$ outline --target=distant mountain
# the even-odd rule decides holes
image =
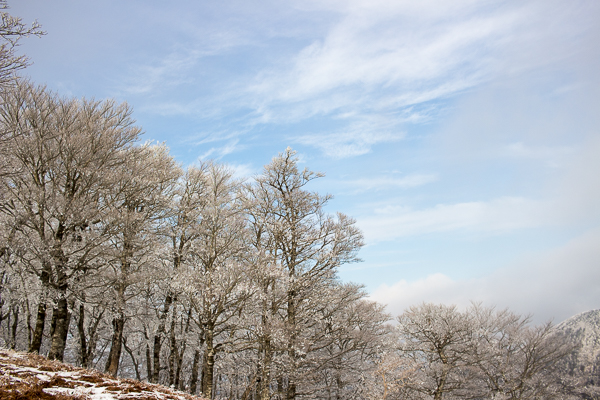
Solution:
[[[597,361],[600,354],[600,310],[593,310],[578,314],[558,324],[555,329],[563,333],[575,341],[580,347],[575,352],[579,361],[587,365],[593,364]]]
[[[557,331],[567,336],[576,346],[572,353],[565,361],[564,369],[565,375],[565,379],[569,379],[571,384],[579,394],[580,398],[587,399],[600,399],[600,310],[591,310],[574,316],[562,322],[555,327]]]

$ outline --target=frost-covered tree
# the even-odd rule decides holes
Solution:
[[[373,373],[377,364],[387,349],[386,345],[392,342],[394,330],[388,323],[391,317],[384,310],[384,306],[372,301],[364,299],[365,294],[360,286],[352,284],[341,284],[335,281],[315,306],[313,325],[311,329],[314,333],[306,342],[307,356],[303,362],[305,369],[305,381],[312,381],[313,395],[321,398],[344,399],[358,399],[362,398],[375,390]]]
[[[22,80],[13,90],[3,92],[0,107],[0,125],[3,131],[11,132],[9,164],[12,170],[2,178],[3,204],[2,211],[11,217],[23,233],[29,256],[26,261],[26,268],[40,279],[43,291],[38,302],[37,319],[30,350],[39,352],[44,328],[48,294],[53,302],[53,313],[50,358],[62,360],[64,352],[70,318],[68,303],[78,280],[98,267],[95,262],[106,239],[102,231],[102,214],[107,204],[106,198],[112,188],[108,180],[124,162],[124,152],[138,137],[140,129],[134,126],[129,107],[125,104],[118,105],[111,101],[100,102],[59,97],[54,93]]]
[[[154,250],[158,243],[158,231],[160,223],[167,215],[179,171],[165,146],[155,146],[145,145],[125,150],[124,160],[119,169],[114,171],[112,177],[112,189],[105,198],[106,208],[102,218],[109,238],[103,257],[106,261],[102,276],[107,286],[112,289],[110,305],[112,318],[113,333],[105,371],[116,377],[121,355],[125,322],[133,308],[128,306],[128,302],[137,297],[140,289],[135,285],[151,278],[157,266]]]
[[[17,55],[15,51],[19,44],[20,39],[31,35],[40,36],[44,34],[36,20],[29,26],[24,23],[21,18],[12,16],[6,11],[0,11],[0,90],[6,90],[6,84],[14,80],[16,72],[28,66],[30,60],[24,55]],[[9,8],[6,0],[0,0],[0,10],[6,10]]]
[[[303,329],[303,323],[311,318],[312,311],[307,302],[317,303],[324,283],[335,278],[338,267],[342,264],[357,261],[356,255],[362,244],[362,233],[354,226],[355,220],[339,212],[336,217],[325,214],[324,207],[332,197],[308,191],[306,187],[312,180],[324,175],[305,169],[301,171],[297,167],[298,161],[294,151],[289,149],[274,158],[270,164],[266,165],[262,174],[255,179],[255,183],[250,190],[253,206],[260,210],[255,215],[266,215],[265,227],[269,248],[264,249],[284,272],[285,278],[276,284],[282,285],[285,296],[282,315],[285,327],[286,357],[286,371],[278,378],[285,387],[285,398],[290,400],[296,398],[302,361],[305,357],[303,350],[303,334],[309,331]]]
[[[152,337],[152,351],[148,346],[147,366],[148,378],[151,382],[158,383],[160,379],[162,348],[163,343],[166,339],[168,317],[171,316],[172,325],[176,318],[176,311],[182,290],[187,284],[181,277],[184,271],[184,264],[188,262],[191,246],[199,238],[200,232],[199,227],[207,205],[208,191],[207,164],[189,167],[179,180],[175,188],[168,213],[161,228],[160,233],[164,239],[163,246],[156,247],[156,252],[162,263],[161,274],[161,279],[155,279],[151,297],[157,297],[154,305],[156,316],[154,326],[144,327],[145,334]],[[175,352],[173,335],[171,334],[170,354]],[[196,359],[200,353],[200,349],[196,349]]]
[[[554,331],[551,322],[532,327],[529,323],[529,317],[523,317],[506,310],[497,311],[492,307],[485,307],[475,304],[467,311],[471,317],[473,329],[469,350],[472,364],[476,372],[476,378],[471,380],[467,393],[473,396],[488,396],[501,399],[542,399],[565,398],[559,385],[559,364],[573,349],[567,338]]]
[[[240,183],[234,179],[232,171],[222,165],[211,162],[206,165],[206,183],[207,189],[206,204],[203,210],[197,231],[197,237],[191,245],[185,275],[187,284],[183,289],[190,297],[196,324],[203,336],[205,349],[203,357],[201,391],[209,399],[212,395],[215,359],[216,354],[229,344],[229,339],[237,328],[236,319],[250,293],[250,289],[245,272],[246,256],[248,252],[246,222],[243,211],[243,203],[240,198]]]
[[[472,324],[470,315],[458,311],[456,306],[437,305],[425,303],[420,305],[411,307],[397,318],[401,349],[407,357],[417,368],[415,376],[408,385],[413,394],[414,398],[428,398],[439,400],[462,389],[471,376],[470,361],[468,354],[471,336]]]
[[[528,317],[523,317],[507,310],[497,311],[492,307],[485,307],[475,304],[463,312],[454,306],[423,304],[410,308],[398,318],[400,339],[399,348],[412,362],[416,369],[406,386],[406,395],[410,398],[438,399],[450,398],[537,399],[563,398],[565,394],[561,390],[557,373],[559,362],[573,349],[564,337],[555,333],[549,323],[537,326],[530,326]]]

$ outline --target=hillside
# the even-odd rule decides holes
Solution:
[[[599,359],[600,353],[600,310],[593,310],[581,313],[569,318],[556,326],[556,329],[562,332],[574,340],[580,347],[575,351],[574,356],[578,362],[583,365],[591,365],[596,364]]]
[[[570,338],[577,347],[573,351],[564,364],[565,376],[571,380],[571,384],[574,388],[573,392],[581,398],[588,399],[596,399],[600,398],[600,310],[590,310],[576,315],[558,324],[555,329]]]
[[[0,399],[7,400],[27,400],[31,399],[50,400],[120,400],[124,399],[147,400],[202,400],[201,398],[170,389],[160,385],[156,385],[127,379],[117,379],[93,370],[86,370],[58,362],[48,360],[42,356],[16,352],[0,348]]]

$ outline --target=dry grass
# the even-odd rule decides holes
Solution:
[[[96,395],[109,395],[114,399],[157,400],[202,400],[201,398],[173,390],[164,386],[151,384],[129,379],[117,379],[94,370],[86,370],[55,361],[51,361],[41,356],[33,354],[20,353],[0,348],[0,400],[26,400],[33,399],[48,400],[93,400]]]

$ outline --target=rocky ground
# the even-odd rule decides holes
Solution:
[[[31,399],[50,400],[115,400],[119,399],[154,400],[202,400],[201,398],[170,389],[160,385],[156,385],[129,379],[117,379],[93,370],[86,370],[58,362],[48,360],[42,356],[16,352],[0,348],[0,399],[7,400],[27,400]]]

